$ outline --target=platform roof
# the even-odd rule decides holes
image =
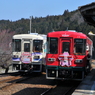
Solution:
[[[90,25],[94,26],[95,28],[95,2],[92,2],[92,3],[78,7],[78,9],[83,17],[84,18],[84,22],[85,21]]]

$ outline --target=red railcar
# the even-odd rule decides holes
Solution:
[[[86,72],[87,74],[87,70],[89,66],[88,64],[87,66],[87,57],[88,53],[87,51],[91,52],[90,53],[91,56],[92,54],[92,50],[93,44],[91,39],[84,34],[80,32],[73,31],[69,30],[71,31],[67,30],[69,31],[59,31],[51,32],[47,34],[47,46],[46,63],[46,78],[49,79],[68,79],[79,80],[83,80],[83,79],[85,75]]]

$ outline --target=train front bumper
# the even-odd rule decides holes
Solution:
[[[79,78],[79,80],[83,79],[84,75],[85,68],[83,67],[68,67],[54,66],[46,66],[46,78],[49,79],[69,79],[78,80]]]

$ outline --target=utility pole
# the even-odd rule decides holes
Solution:
[[[36,30],[35,28],[35,32],[36,34]]]
[[[32,17],[30,15],[30,34],[31,32],[31,21]]]

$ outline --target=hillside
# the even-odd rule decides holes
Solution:
[[[49,15],[45,17],[38,17],[40,18],[36,17],[34,18],[33,16],[32,19],[31,32],[35,32],[36,29],[36,32],[44,34],[48,34],[47,33],[52,31],[55,30],[55,31],[60,30],[66,30],[68,28],[70,30],[74,30],[82,32],[86,34],[88,34],[89,31],[93,31],[91,32],[95,33],[95,29],[94,27],[89,25],[85,22],[84,22],[83,18],[78,10],[77,10],[70,12],[67,10],[66,9],[62,15],[55,15],[49,16]],[[28,33],[28,32],[30,29],[30,18],[28,19],[21,18],[21,20],[15,21],[14,22],[7,20],[0,20],[0,31],[5,30],[9,30],[9,32],[15,31],[16,33],[17,34]]]

